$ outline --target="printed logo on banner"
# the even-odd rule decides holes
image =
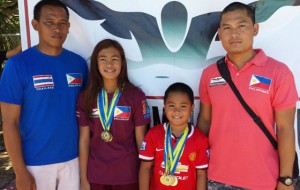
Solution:
[[[252,75],[249,86],[249,89],[262,92],[268,94],[269,92],[272,80],[268,78],[262,76],[256,75]]]
[[[37,90],[41,90],[54,89],[54,84],[52,75],[35,75],[34,77],[33,75],[33,80],[34,88]]]
[[[68,87],[72,87],[81,86],[82,84],[82,77],[81,73],[67,73],[66,76],[68,85],[70,86]]]
[[[125,120],[125,121],[129,120],[131,113],[131,108],[126,106],[118,106],[115,108],[114,115],[114,120]]]

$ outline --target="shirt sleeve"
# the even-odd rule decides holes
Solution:
[[[207,137],[200,132],[198,133],[200,134],[198,138],[197,137],[198,141],[198,151],[196,161],[196,168],[199,169],[204,169],[208,168],[209,156],[209,150],[208,141]]]
[[[155,151],[156,145],[155,140],[155,136],[153,132],[154,131],[153,128],[151,128],[145,137],[139,152],[139,158],[142,160],[148,161],[152,161],[154,158]]]
[[[21,68],[21,63],[17,63],[17,61],[13,61],[16,59],[9,59],[6,63],[1,77],[0,86],[1,91],[0,96],[0,102],[5,102],[7,103],[21,105],[24,93],[25,85],[26,87],[26,82],[24,78],[24,69]]]
[[[208,92],[208,86],[207,77],[207,73],[206,68],[202,73],[200,80],[199,88],[199,92],[200,100],[201,102],[207,104],[211,104],[211,102]]]
[[[139,89],[138,88],[136,93],[134,93],[134,106],[133,115],[135,126],[139,126],[148,124],[148,122],[149,124],[151,119],[150,116],[150,111],[149,107],[147,103],[146,97],[143,91]]]
[[[84,126],[88,126],[89,124],[87,115],[84,109],[84,98],[83,93],[80,93],[77,100],[76,109],[76,115],[78,123],[78,124],[80,127]]]
[[[299,99],[296,87],[294,78],[292,73],[286,65],[284,65],[284,67],[280,70],[280,74],[278,74],[279,77],[277,78],[275,87],[274,88],[274,92],[272,100],[272,104],[274,108],[275,111],[291,108],[296,106],[296,103]]]

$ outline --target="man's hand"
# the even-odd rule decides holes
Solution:
[[[294,190],[294,186],[293,185],[287,186],[283,184],[280,182],[279,183],[278,181],[276,190]]]
[[[25,171],[20,174],[16,174],[16,186],[17,190],[37,190],[35,180],[31,174],[27,171]]]

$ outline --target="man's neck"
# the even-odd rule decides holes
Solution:
[[[58,48],[45,48],[43,45],[39,44],[36,46],[39,51],[47,55],[52,56],[57,56],[61,54],[63,50],[63,49],[62,47]]]
[[[243,68],[246,64],[247,63],[252,59],[253,59],[254,56],[255,58],[256,53],[253,49],[252,51],[247,53],[241,54],[228,54],[228,57],[231,62],[235,64],[238,69],[239,70]]]

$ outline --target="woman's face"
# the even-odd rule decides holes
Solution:
[[[103,80],[118,80],[118,77],[121,71],[122,64],[122,60],[121,56],[119,52],[116,48],[112,47],[111,47],[104,49],[99,52],[97,61],[98,63],[98,67],[99,71],[103,78]]]

